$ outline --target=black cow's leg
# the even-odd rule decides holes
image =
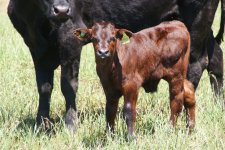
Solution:
[[[68,22],[62,25],[59,29],[58,35],[59,35],[59,41],[60,48],[59,46],[60,51],[61,77],[61,90],[65,98],[66,102],[66,106],[65,123],[68,129],[73,132],[75,131],[76,119],[77,119],[76,112],[76,101],[75,103],[77,89],[78,87],[78,78],[80,61],[80,57],[82,46],[82,45],[73,35],[73,33],[77,27],[76,26],[73,22],[69,21]]]
[[[223,53],[220,47],[217,42],[213,39],[209,42],[213,42],[214,47],[208,52],[209,58],[209,64],[207,68],[210,78],[211,85],[213,90],[214,90],[215,94],[215,96],[222,96],[223,80]]]
[[[78,82],[79,64],[79,59],[75,59],[74,61],[65,65],[63,63],[61,66],[61,89],[66,101],[66,112],[65,121],[67,128],[73,132],[75,131],[76,115],[76,104],[75,102],[76,94],[78,86]]]
[[[219,0],[208,0],[203,6],[201,10],[197,15],[194,21],[191,26],[188,26],[190,32],[191,38],[191,47],[190,60],[188,70],[188,78],[194,85],[195,89],[197,88],[199,81],[201,77],[202,73],[207,66],[207,52],[205,47],[211,31],[211,26],[213,22],[213,20],[218,4]],[[188,16],[188,12],[186,12],[187,14]],[[192,6],[191,4],[190,7]]]
[[[208,62],[207,55],[202,56],[201,59],[200,57],[198,61],[192,62],[190,61],[188,68],[187,77],[190,82],[192,82],[192,83],[194,86],[195,90],[196,90],[199,83],[201,77],[204,70],[205,69],[206,69]]]
[[[39,96],[39,103],[37,116],[36,121],[38,126],[43,123],[44,124],[44,128],[47,130],[51,128],[51,125],[49,119],[51,118],[49,117],[50,101],[51,94],[53,87],[53,83],[54,69],[46,68],[42,66],[36,65],[35,64],[36,78],[38,88]]]

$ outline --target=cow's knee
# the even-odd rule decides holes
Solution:
[[[197,62],[190,63],[188,67],[187,78],[191,83],[192,81],[192,85],[193,84],[195,89],[196,89],[198,85],[203,72],[205,68],[202,65],[199,61],[195,61]]]
[[[48,95],[51,94],[53,87],[54,86],[47,82],[41,85],[40,86],[39,88],[38,86],[38,92],[41,94],[47,95],[46,94]]]

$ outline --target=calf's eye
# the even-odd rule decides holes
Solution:
[[[116,40],[115,37],[113,37],[109,39],[111,40],[109,41],[115,41]]]

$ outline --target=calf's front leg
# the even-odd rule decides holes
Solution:
[[[105,107],[106,115],[106,130],[111,133],[114,133],[115,122],[116,114],[117,112],[119,99],[122,95],[121,91],[114,88],[114,85],[108,79],[106,80],[101,80],[106,97],[106,109]]]
[[[118,104],[119,98],[113,98],[109,97],[111,98],[107,98],[106,105],[106,120],[107,124],[106,127],[107,131],[114,133],[115,121],[117,111],[118,107]]]

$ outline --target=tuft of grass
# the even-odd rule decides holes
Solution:
[[[122,110],[123,99],[121,99],[116,120],[116,134],[112,137],[105,133],[105,97],[97,75],[96,75],[93,49],[91,44],[84,46],[82,52],[79,79],[79,87],[76,100],[79,116],[78,128],[76,134],[70,134],[65,127],[64,122],[65,102],[60,90],[60,86],[59,82],[60,76],[60,67],[55,71],[54,86],[51,103],[51,110],[50,114],[55,123],[53,130],[49,133],[45,133],[34,128],[38,102],[38,94],[35,81],[35,76],[33,64],[29,51],[19,34],[15,31],[6,14],[6,5],[8,1],[4,0],[0,2],[0,69],[0,99],[1,103],[0,108],[0,146],[2,150],[15,149],[105,149],[221,149],[225,149],[225,120],[224,109],[221,103],[214,102],[207,72],[204,72],[196,94],[197,103],[196,118],[196,128],[192,134],[188,135],[185,125],[185,118],[183,113],[179,118],[176,129],[171,129],[168,123],[170,111],[169,108],[169,99],[168,86],[166,82],[162,81],[158,88],[158,92],[153,94],[147,94],[141,88],[137,107],[137,115],[136,130],[137,140],[127,142],[126,137],[127,132],[125,123],[122,117]],[[219,23],[219,12],[217,12],[213,27],[216,33]],[[225,48],[223,42],[221,46],[224,51]],[[217,100],[222,102],[222,99]]]

